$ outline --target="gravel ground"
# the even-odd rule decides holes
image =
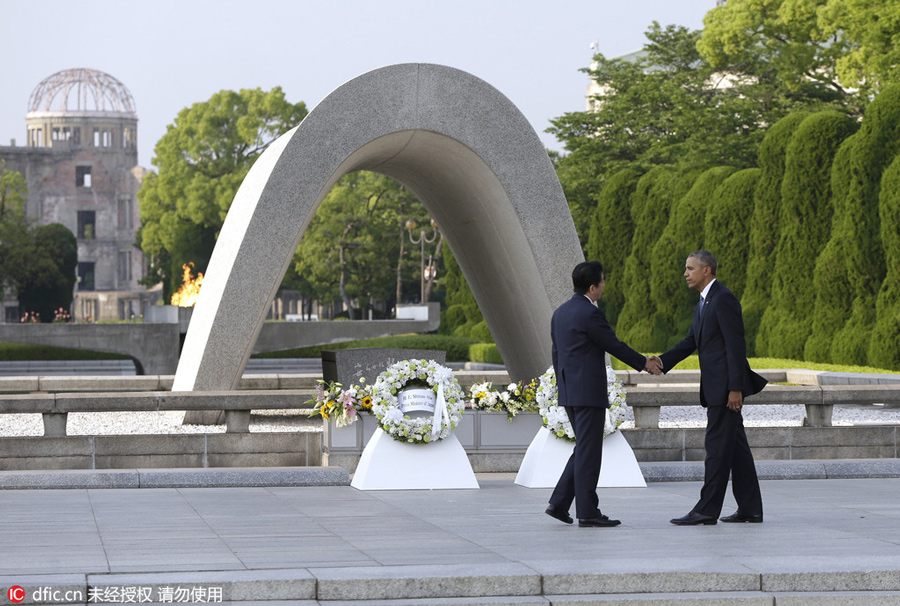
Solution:
[[[72,413],[68,416],[67,435],[119,435],[142,434],[215,433],[224,433],[225,426],[181,425],[182,412],[140,412]],[[320,420],[307,418],[305,411],[266,411],[252,414],[250,432],[290,432],[321,431]],[[805,415],[805,407],[797,405],[749,406],[744,408],[745,427],[773,427],[800,426]],[[834,408],[833,425],[840,426],[879,424],[900,424],[900,410],[871,406],[849,406]],[[699,406],[693,407],[662,407],[660,417],[660,428],[689,428],[706,427],[705,410]],[[0,416],[0,436],[43,436],[43,426],[40,414],[9,414]],[[634,427],[632,411],[629,407],[623,428]]]

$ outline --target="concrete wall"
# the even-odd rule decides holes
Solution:
[[[0,439],[0,470],[103,469],[255,467],[321,466],[321,433],[283,433],[143,435],[105,436],[25,437]]]

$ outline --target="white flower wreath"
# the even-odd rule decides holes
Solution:
[[[552,366],[540,377],[536,397],[544,426],[558,438],[568,441],[575,441],[574,431],[564,407],[558,405],[558,393],[556,379],[554,370]],[[611,367],[607,366],[607,381],[609,404],[604,430],[604,438],[614,433],[625,420],[625,408],[626,402],[624,386]]]
[[[398,362],[390,366],[378,376],[372,387],[372,410],[383,430],[396,440],[407,443],[422,444],[448,437],[455,428],[464,413],[465,403],[464,394],[458,382],[452,375],[452,370],[431,360],[419,360],[413,359]],[[431,389],[436,393],[438,402],[435,408],[435,415],[426,417],[410,417],[401,411],[397,394],[409,383]]]

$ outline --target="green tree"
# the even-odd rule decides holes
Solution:
[[[782,202],[782,185],[787,146],[797,127],[808,116],[808,112],[795,112],[779,120],[768,130],[759,150],[759,160],[760,176],[754,196],[754,203],[749,232],[749,256],[747,267],[746,287],[741,301],[743,310],[748,355],[755,355],[757,335],[762,317],[770,302],[775,248],[780,238],[781,226],[779,218]]]
[[[61,308],[68,312],[73,299],[73,290],[76,280],[77,254],[77,240],[69,229],[58,223],[54,223],[30,228],[26,246],[12,252],[11,259],[16,265],[16,283],[20,309],[24,312],[38,312],[42,322],[52,322],[56,311]]]
[[[136,244],[153,260],[145,284],[163,283],[166,300],[180,286],[182,264],[194,262],[198,270],[205,271],[216,238],[237,190],[254,161],[273,140],[298,124],[308,114],[304,102],[290,104],[279,86],[267,92],[258,89],[244,89],[237,92],[225,90],[216,93],[208,100],[182,110],[156,145],[153,163],[159,170],[146,178],[138,194],[142,224]]]
[[[662,351],[682,339],[690,324],[697,298],[684,284],[680,277],[684,270],[684,262],[689,254],[704,247],[704,218],[718,188],[736,170],[731,167],[714,167],[705,171],[698,177],[689,191],[676,202],[671,211],[669,221],[652,250],[650,269],[650,294],[656,311],[650,320],[652,328],[652,341],[651,346],[654,351]]]
[[[857,138],[849,156],[848,184],[845,196],[835,202],[835,217],[832,234],[832,259],[840,260],[843,272],[830,287],[846,288],[852,301],[849,307],[846,321],[835,334],[832,326],[833,341],[831,349],[831,362],[864,365],[868,357],[869,341],[875,320],[876,297],[885,274],[884,254],[879,229],[879,192],[883,173],[900,149],[900,84],[893,84],[883,89],[868,107]]]
[[[747,273],[746,269],[749,251],[749,242],[747,236],[754,207],[754,196],[761,172],[757,167],[738,171],[730,176],[718,187],[708,207],[704,229],[704,247],[716,255],[718,266],[717,275],[739,299],[745,290]]]
[[[568,113],[551,121],[549,130],[563,143],[568,155],[558,160],[558,173],[573,211],[580,236],[585,241],[594,200],[608,177],[627,167],[643,172],[656,165],[675,164],[693,167],[730,166],[745,168],[756,166],[756,153],[767,129],[785,115],[804,108],[821,109],[849,104],[844,94],[821,86],[790,87],[779,71],[762,59],[747,62],[738,57],[722,63],[712,63],[700,52],[707,35],[674,26],[664,28],[655,22],[646,34],[648,42],[640,52],[624,58],[610,60],[598,54],[587,72],[602,93],[591,99],[592,106],[588,111]],[[791,80],[803,79],[799,72]],[[743,32],[750,39],[754,32]]]
[[[684,172],[668,166],[659,166],[652,169],[639,179],[632,201],[632,216],[635,228],[630,253],[625,262],[623,279],[624,305],[617,322],[619,337],[638,350],[651,351],[651,318],[657,309],[651,297],[649,276],[651,269],[653,248],[668,223],[673,204],[685,195],[699,175],[699,170]]]
[[[402,275],[409,275],[420,268],[418,254],[412,263],[408,248],[404,248],[405,222],[411,218],[424,224],[429,219],[423,207],[410,193],[388,177],[360,170],[344,176],[328,194],[313,218],[302,239],[294,258],[296,273],[308,281],[316,297],[323,301],[342,301],[353,320],[356,307],[365,308],[373,301],[385,302],[389,306],[394,303],[398,291],[397,282]],[[400,256],[400,250],[406,251],[405,258]]]
[[[819,15],[826,7],[828,0],[729,0],[724,4],[709,11],[704,18],[704,30],[697,47],[701,55],[714,68],[728,72],[738,80],[751,79],[758,82],[772,83],[779,82],[789,97],[802,97],[846,104],[861,113],[866,97],[851,91],[861,85],[859,81],[842,81],[837,72],[837,61],[848,54],[852,44],[837,20],[833,19],[828,25],[819,22]]]
[[[832,197],[835,208],[831,237],[816,261],[813,277],[813,286],[816,291],[812,322],[812,332],[804,347],[804,359],[809,361],[824,362],[831,362],[831,349],[836,331],[842,327],[850,313],[854,294],[852,287],[847,283],[849,278],[840,255],[845,239],[835,237],[835,228],[840,229],[837,224],[842,222],[851,181],[850,166],[850,159],[859,136],[858,132],[846,139],[836,153],[832,166],[831,182],[832,186]]]
[[[443,334],[478,338],[484,342],[489,342],[493,341],[487,328],[485,321],[474,296],[452,253],[448,250],[444,255],[446,302],[447,308],[442,316],[439,333]]]
[[[876,367],[900,370],[900,290],[900,155],[896,155],[892,163],[884,173],[881,184],[879,206],[882,245],[886,263],[886,275],[881,285],[876,301],[876,320],[869,343],[868,362]]]
[[[764,356],[802,359],[805,344],[812,331],[812,310],[814,306],[813,273],[816,260],[830,236],[833,207],[831,196],[831,168],[836,151],[842,142],[856,130],[857,126],[854,120],[836,112],[819,112],[810,115],[798,126],[787,148],[782,194],[783,202],[779,218],[783,229],[775,253],[771,304],[763,315],[757,340],[757,353]]]
[[[634,226],[631,214],[631,199],[640,176],[638,172],[631,169],[625,169],[612,176],[601,190],[591,224],[591,228],[585,255],[589,260],[600,260],[603,264],[607,282],[600,304],[606,312],[608,321],[614,328],[624,302],[624,263],[629,251],[634,233]]]
[[[12,262],[13,251],[23,246],[23,241],[27,234],[27,223],[25,217],[25,205],[27,197],[27,187],[25,179],[19,172],[6,170],[5,161],[0,160],[0,294],[7,287],[13,286],[15,266]]]
[[[870,0],[828,0],[821,9],[817,10],[818,26],[824,34],[836,38],[847,38],[849,51],[836,59],[836,72],[841,81],[849,86],[859,87],[861,94],[871,95],[890,83],[900,81],[900,47],[897,43],[897,38],[900,33],[900,5],[895,1],[874,2]]]

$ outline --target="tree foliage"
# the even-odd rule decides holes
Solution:
[[[146,178],[138,194],[142,226],[138,235],[138,246],[153,259],[146,284],[163,282],[166,299],[180,285],[181,265],[193,261],[198,270],[205,271],[218,233],[238,188],[255,160],[273,140],[298,124],[308,114],[304,103],[289,104],[279,86],[267,92],[258,89],[244,89],[237,92],[224,90],[214,94],[208,101],[197,103],[181,111],[155,146],[153,164],[159,169]]]
[[[847,186],[841,198],[835,200],[835,217],[830,244],[834,244],[831,250],[833,256],[824,259],[822,263],[829,263],[829,259],[839,260],[842,270],[833,286],[846,289],[853,304],[844,307],[846,322],[841,325],[829,327],[834,339],[831,349],[831,362],[854,364],[865,364],[868,357],[869,341],[875,320],[876,297],[885,274],[884,254],[879,226],[879,193],[883,173],[900,149],[900,84],[894,84],[882,90],[868,108],[857,137],[848,156]]]
[[[41,322],[52,322],[56,311],[61,308],[68,312],[73,299],[73,291],[76,280],[77,256],[77,242],[73,233],[62,224],[54,223],[30,228],[25,247],[13,251],[11,259],[16,265],[16,284],[20,311],[40,314]]]
[[[405,224],[409,219],[427,225],[429,215],[410,192],[388,177],[371,172],[359,171],[344,176],[331,190],[314,216],[303,237],[294,258],[294,269],[308,284],[312,295],[322,302],[341,301],[353,320],[355,308],[367,308],[372,301],[384,302],[390,308],[397,302],[397,294],[404,296],[402,277],[406,276],[408,293],[419,293],[419,281],[409,279],[418,276],[420,270],[419,249],[408,244]]]
[[[837,61],[848,52],[851,44],[844,32],[819,24],[819,14],[829,0],[730,0],[706,13],[703,33],[698,45],[699,53],[715,68],[728,71],[738,77],[781,82],[789,95],[813,97],[831,101],[851,100],[853,96],[850,91],[859,82],[842,82],[837,73]],[[856,97],[857,110],[862,107]]]
[[[874,2],[870,0],[828,0],[824,7],[817,11],[818,25],[824,34],[834,37],[847,37],[847,52],[836,59],[836,72],[841,82],[848,86],[858,87],[863,95],[873,95],[889,84],[900,81],[900,46],[896,43],[900,32],[900,4],[894,1]]]
[[[5,161],[0,160],[0,293],[6,287],[13,286],[15,266],[12,261],[14,251],[22,246],[27,232],[27,223],[25,217],[25,205],[27,197],[27,187],[25,179],[19,172],[6,170]]]
[[[631,214],[632,198],[640,175],[637,171],[625,169],[612,176],[601,190],[591,224],[591,228],[585,255],[588,260],[599,260],[603,265],[607,281],[600,304],[605,311],[610,325],[615,327],[618,316],[624,304],[624,267],[634,233],[634,226]]]
[[[653,248],[668,223],[672,205],[685,195],[699,175],[699,171],[683,172],[667,166],[659,166],[652,169],[639,179],[632,201],[632,215],[635,228],[630,253],[626,259],[623,279],[624,305],[617,322],[619,337],[635,348],[641,350],[651,350],[652,341],[650,320],[657,309],[651,295],[649,276],[651,271]]]
[[[833,213],[831,194],[831,170],[834,157],[840,144],[858,128],[856,122],[845,115],[835,112],[819,112],[810,115],[798,126],[787,148],[782,194],[783,203],[779,215],[782,231],[775,253],[772,293],[772,302],[762,317],[757,343],[757,353],[764,356],[802,359],[805,344],[812,331],[812,316],[810,312],[814,306],[813,273],[816,260],[829,238]]]
[[[476,300],[452,253],[448,250],[444,255],[445,278],[444,283],[446,291],[446,310],[442,316],[439,332],[443,334],[474,338],[482,342],[493,342],[482,313],[479,308]]]
[[[900,155],[896,155],[892,163],[884,173],[881,184],[879,200],[880,231],[886,264],[886,274],[876,299],[876,320],[869,343],[868,361],[877,367],[900,370],[900,290]]]
[[[655,313],[650,319],[652,327],[652,351],[663,351],[681,340],[689,327],[697,300],[696,295],[686,288],[682,277],[685,260],[690,253],[704,247],[704,218],[718,188],[736,169],[720,166],[703,171],[686,194],[676,201],[670,213],[668,223],[652,249],[649,279],[651,298],[655,307]]]
[[[570,203],[581,239],[586,240],[593,203],[608,177],[627,167],[644,172],[653,166],[671,164],[690,167],[733,166],[739,168],[755,167],[758,148],[767,128],[786,115],[803,108],[823,109],[831,104],[842,105],[846,100],[837,92],[810,85],[791,88],[780,72],[761,59],[752,62],[739,58],[711,56],[713,63],[700,51],[708,35],[675,26],[662,27],[654,22],[646,34],[647,42],[641,52],[616,60],[597,55],[587,72],[602,92],[591,100],[591,110],[569,113],[551,121],[550,131],[563,143],[569,155],[558,160],[558,173]],[[799,72],[792,79],[801,80]]]
[[[754,207],[754,197],[761,171],[757,167],[739,171],[726,178],[715,192],[707,210],[704,227],[704,248],[715,253],[718,264],[717,276],[739,299],[742,295],[746,285],[746,270],[749,251],[749,242],[747,236]]]
[[[775,260],[775,249],[780,238],[781,224],[779,217],[782,203],[782,184],[787,146],[797,127],[809,114],[805,112],[797,112],[788,115],[773,124],[760,145],[759,156],[760,175],[754,196],[754,203],[749,232],[749,257],[747,265],[746,288],[741,301],[743,310],[748,355],[755,355],[757,335],[762,317],[770,302],[772,279],[771,275]]]

